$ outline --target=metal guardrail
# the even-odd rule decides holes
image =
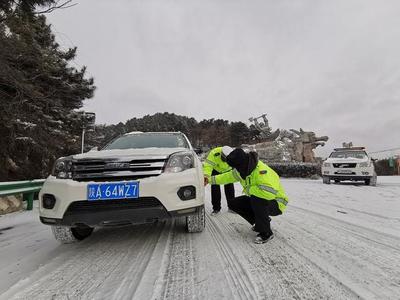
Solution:
[[[21,181],[0,182],[0,197],[21,194],[23,195],[23,200],[27,202],[27,210],[32,210],[33,206],[34,194],[41,189],[45,179],[37,179],[39,180]]]

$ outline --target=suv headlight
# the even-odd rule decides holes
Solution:
[[[359,167],[370,167],[370,162],[363,162],[359,164]]]
[[[61,158],[56,161],[53,167],[51,174],[57,178],[60,179],[71,179],[72,177],[72,159],[67,157],[65,158]]]
[[[192,153],[190,152],[177,152],[179,153],[172,154],[169,158],[165,168],[164,172],[169,173],[177,173],[192,168],[194,168],[194,158]]]
[[[323,167],[331,167],[331,164],[329,163],[323,163]]]

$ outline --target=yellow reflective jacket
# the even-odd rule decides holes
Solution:
[[[222,147],[216,147],[211,150],[208,155],[203,164],[203,170],[204,174],[206,177],[210,177],[212,173],[213,169],[220,173],[224,173],[229,171],[233,169],[227,164],[228,163],[222,161],[221,157]]]
[[[279,175],[267,165],[261,161],[258,161],[256,168],[245,179],[241,178],[240,173],[235,169],[220,175],[211,176],[210,183],[215,184],[222,185],[236,182],[240,182],[243,187],[243,193],[249,196],[251,195],[268,200],[275,200],[278,202],[279,208],[283,213],[288,203],[288,199],[280,182]]]

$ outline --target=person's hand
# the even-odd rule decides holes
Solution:
[[[206,186],[209,182],[207,177],[204,177],[204,186]]]

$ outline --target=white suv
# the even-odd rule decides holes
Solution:
[[[350,148],[336,148],[323,163],[322,168],[323,183],[329,184],[331,180],[338,182],[347,180],[354,181],[364,181],[366,185],[376,185],[377,181],[377,177],[372,159],[368,155],[365,151],[364,147],[354,147]]]
[[[40,219],[43,224],[51,225],[55,238],[64,243],[74,242],[88,237],[96,226],[110,226],[148,223],[175,217],[186,217],[187,231],[192,232],[202,232],[205,224],[203,175],[201,163],[186,136],[178,131],[169,133],[163,132],[132,132],[115,139],[100,151],[95,151],[61,158],[56,161],[52,173],[46,180],[40,192]]]

